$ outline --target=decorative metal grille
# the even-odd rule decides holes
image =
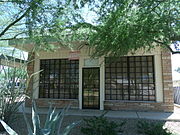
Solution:
[[[106,58],[105,61],[105,99],[108,100],[122,100],[143,101],[155,101],[155,85],[154,64],[154,57],[152,56],[131,56],[129,57],[121,57],[115,60],[116,61],[109,60],[112,58]]]
[[[99,109],[100,101],[100,94],[99,96],[100,92],[99,93],[100,89],[100,80],[99,67],[95,68],[83,68],[83,92],[82,90],[83,96],[83,108],[90,109]]]
[[[78,98],[79,84],[79,61],[77,60],[59,59],[46,59],[40,61],[40,69],[43,70],[40,74],[39,95],[40,98],[47,98],[66,99],[76,99]]]

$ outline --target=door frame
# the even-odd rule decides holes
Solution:
[[[101,90],[100,79],[101,81],[100,76],[100,67],[83,67],[82,70],[82,85],[81,83],[82,87],[82,109],[98,109],[99,111],[100,107],[100,94]],[[83,91],[84,87],[83,88],[84,81],[84,69],[98,69],[99,74],[98,72],[99,80],[99,89],[98,98],[99,96],[98,104],[98,108],[88,108],[84,107],[84,96],[83,98],[84,94],[84,89]]]

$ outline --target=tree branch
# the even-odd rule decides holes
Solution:
[[[32,8],[33,4],[32,2],[30,7],[29,5],[29,9],[28,7],[27,9],[21,16],[11,23],[0,33],[0,37],[2,37],[6,32],[7,30],[8,32],[9,28],[11,28],[13,26],[22,19],[29,13],[31,8]]]
[[[0,3],[6,3],[4,2],[8,3],[6,2],[13,3],[18,3],[16,1],[12,1],[0,0]],[[30,2],[18,1],[20,3],[24,3],[22,4],[28,3]]]
[[[169,49],[169,51],[173,54],[180,54],[180,51],[173,51],[173,49],[168,45],[163,43],[163,42],[156,40],[154,40],[155,42],[164,46],[168,49]]]
[[[28,14],[31,8],[30,6],[26,11],[27,12],[23,12],[25,13],[23,14],[13,22],[8,25],[0,34],[0,38],[1,37],[5,34],[5,32],[9,30],[10,26],[11,27],[18,22]]]
[[[172,40],[173,41],[180,41],[180,35],[175,35],[169,38]]]
[[[17,34],[13,37],[12,38],[8,38],[0,39],[0,41],[13,40],[14,39],[18,36],[27,32],[22,32]]]

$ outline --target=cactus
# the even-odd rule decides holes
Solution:
[[[62,123],[65,113],[69,108],[69,106],[62,109],[62,111],[56,112],[55,109],[56,108],[52,109],[52,105],[50,105],[49,109],[44,126],[45,127],[41,128],[40,123],[39,115],[37,113],[36,105],[34,101],[33,100],[32,109],[32,115],[33,131],[32,129],[29,122],[27,118],[24,109],[23,111],[23,115],[27,126],[28,134],[29,135],[68,135],[73,128],[79,123],[80,123],[80,121],[74,122],[69,125],[62,131],[60,131]],[[10,135],[18,135],[15,131],[8,126],[4,121],[0,120],[1,123],[6,130]]]

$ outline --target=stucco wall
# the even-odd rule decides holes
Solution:
[[[173,111],[173,98],[172,83],[171,62],[171,54],[166,50],[161,50],[160,48],[156,48],[150,52],[144,52],[143,50],[139,50],[134,56],[149,55],[154,55],[155,60],[155,64],[156,92],[156,102],[145,102],[127,101],[105,101],[104,96],[104,88],[105,90],[104,82],[105,74],[104,76],[105,71],[104,64],[104,58],[99,58],[99,63],[100,64],[95,67],[100,67],[100,79],[101,77],[100,84],[100,109],[102,110],[106,109],[117,110],[138,110],[165,111],[169,111],[167,112]],[[52,101],[58,106],[61,107],[63,103],[64,104],[68,104],[69,102],[73,102],[73,107],[82,109],[82,68],[85,67],[84,64],[84,60],[88,58],[89,58],[88,51],[88,49],[84,48],[80,50],[79,69],[79,99],[77,100],[55,100],[49,99]],[[35,59],[33,63],[29,66],[29,72],[37,72],[41,69],[39,67],[40,63],[40,59],[53,59],[68,58],[69,54],[69,50],[62,48],[54,52],[39,52],[41,53],[35,55]],[[30,86],[34,86],[29,88],[33,91],[33,98],[36,99],[39,105],[44,107],[44,106],[48,105],[49,100],[45,99],[39,99],[39,76],[38,74],[34,76]],[[133,54],[129,54],[127,55],[131,55]]]

